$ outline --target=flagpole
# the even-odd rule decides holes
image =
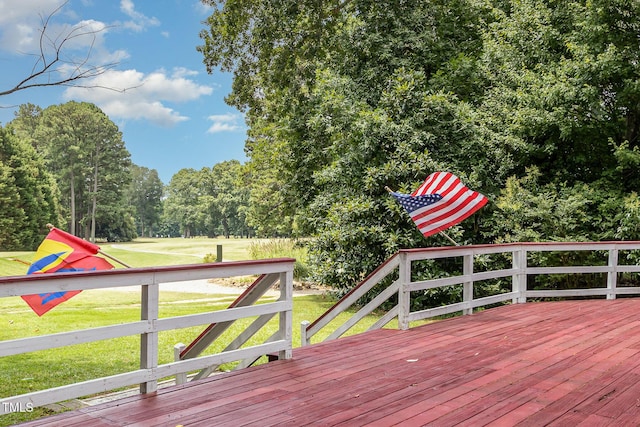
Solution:
[[[108,254],[99,249],[98,252],[99,253],[107,258],[108,258],[122,265],[127,268],[132,268],[131,266],[116,258],[111,255]]]
[[[456,242],[449,236],[443,231],[438,232],[443,235],[445,237],[456,246],[458,246],[460,245]]]
[[[131,266],[116,258],[104,252],[100,249],[96,251],[105,257],[110,259],[118,263],[127,268],[132,268]],[[49,223],[45,226],[51,231],[56,227],[52,224]]]
[[[438,232],[443,235],[446,238],[452,243],[456,246],[461,246],[456,242],[448,235],[443,231]],[[385,186],[384,189],[390,193],[393,193],[393,189],[392,191],[388,186]]]

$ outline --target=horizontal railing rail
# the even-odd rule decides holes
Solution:
[[[546,242],[459,246],[402,250],[388,259],[327,311],[312,323],[306,321],[301,324],[301,345],[310,345],[313,338],[341,314],[355,306],[361,298],[371,292],[385,279],[391,284],[341,324],[332,324],[331,331],[324,340],[336,339],[343,335],[370,313],[395,297],[398,301],[368,330],[381,328],[397,317],[399,329],[408,329],[410,323],[456,313],[471,314],[474,309],[506,302],[523,303],[533,298],[605,297],[612,300],[621,295],[640,295],[640,286],[619,287],[617,281],[619,273],[640,273],[640,265],[635,264],[629,265],[619,263],[619,252],[640,250],[640,241],[626,242]],[[557,289],[527,289],[528,279],[535,275],[552,275],[601,274],[606,275],[606,286],[595,288]],[[528,255],[549,252],[586,252],[602,252],[607,254],[606,262],[602,265],[540,266],[529,265]],[[410,310],[412,293],[452,286],[462,286],[462,301],[450,304],[414,311]],[[412,280],[413,263],[435,259],[462,258],[462,272],[456,275],[425,280]],[[510,291],[474,298],[476,282],[506,278],[512,282]],[[485,271],[475,271],[476,258],[499,255],[512,259],[510,268],[489,269]]]
[[[109,376],[19,395],[0,398],[0,414],[12,412],[18,408],[35,407],[105,392],[128,386],[139,385],[141,394],[156,391],[160,379],[192,372],[235,361],[254,360],[261,356],[276,353],[282,358],[290,358],[292,353],[293,267],[295,260],[290,258],[232,262],[147,268],[138,268],[88,272],[58,273],[0,278],[0,298],[62,291],[104,289],[135,286],[141,286],[141,311],[140,320],[126,323],[17,339],[0,341],[0,357],[5,357],[110,339],[135,335],[140,335],[140,369]],[[223,310],[172,317],[159,317],[160,284],[185,281],[243,276],[249,275],[278,277],[270,283],[274,284],[279,280],[280,296],[276,301],[262,304],[239,306]],[[279,329],[267,342],[242,348],[236,347],[214,354],[194,357],[159,365],[158,332],[210,324],[220,324],[260,316],[272,317],[279,314]]]

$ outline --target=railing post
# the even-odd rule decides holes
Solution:
[[[159,284],[155,283],[150,285],[142,285],[141,296],[141,320],[145,320],[149,321],[153,324],[158,319],[159,311]],[[150,369],[157,368],[158,364],[158,331],[154,331],[141,334],[140,345],[140,369]],[[140,384],[140,392],[144,394],[157,391],[157,380],[152,380]]]
[[[310,323],[309,321],[305,320],[301,322],[300,329],[301,343],[301,347],[305,346],[310,345],[310,339],[307,335],[307,328]]]
[[[288,348],[279,352],[279,359],[288,359],[292,358],[292,329],[293,319],[292,315],[293,297],[293,265],[288,271],[280,273],[280,301],[288,301],[290,304],[290,309],[279,313],[279,331],[281,339],[286,340]]]
[[[527,251],[523,246],[519,246],[518,249],[512,252],[512,264],[516,272],[512,277],[512,292],[516,293],[517,296],[512,300],[512,303],[526,303],[527,279]]]
[[[468,281],[463,284],[463,303],[469,303],[473,300],[474,282],[472,281]],[[472,253],[464,256],[463,261],[463,275],[473,275],[474,254]],[[463,310],[463,315],[469,315],[473,313],[473,308],[470,307]]]
[[[613,248],[609,250],[608,265],[610,269],[607,275],[607,299],[609,300],[616,299],[617,291],[617,279],[618,253],[618,249]]]
[[[409,327],[408,317],[410,312],[410,292],[407,288],[411,280],[411,261],[409,261],[406,253],[399,253],[399,278],[398,301],[398,327],[402,330],[407,330]]]
[[[186,348],[186,345],[182,343],[179,343],[174,346],[174,361],[178,362],[181,360],[180,357],[181,352]],[[185,373],[179,373],[177,374],[176,375],[176,385],[185,384],[187,381],[187,374]]]

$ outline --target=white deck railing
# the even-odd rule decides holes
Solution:
[[[523,303],[532,298],[603,297],[614,299],[620,295],[640,295],[640,287],[633,286],[619,287],[617,281],[619,273],[640,273],[640,265],[619,264],[619,253],[640,250],[640,242],[627,242],[541,243],[523,243],[464,246],[402,250],[391,257],[313,323],[303,322],[301,326],[301,345],[309,345],[313,336],[331,324],[331,332],[324,340],[338,338],[396,294],[398,302],[368,330],[381,328],[397,317],[399,329],[407,329],[412,322],[454,313],[471,314],[473,309],[507,301],[514,303]],[[536,290],[527,288],[528,278],[533,275],[574,274],[598,274],[606,274],[606,282],[600,287],[577,289],[546,289]],[[600,266],[560,266],[550,267],[529,265],[529,254],[545,252],[599,252],[607,255]],[[462,286],[462,300],[457,303],[411,312],[411,293],[441,287]],[[414,281],[412,277],[412,266],[414,262],[445,258],[462,258],[462,272],[454,276]],[[511,291],[474,299],[474,284],[478,282],[506,278],[511,281]],[[394,281],[346,321],[337,325],[335,321],[339,314],[354,306],[388,276],[397,277]],[[479,273],[474,271],[476,259],[498,254],[511,259],[510,269],[485,269]]]
[[[277,353],[280,358],[290,358],[292,353],[292,311],[293,271],[294,259],[284,258],[256,261],[248,261],[149,268],[140,268],[74,273],[60,273],[0,278],[0,298],[62,291],[141,286],[141,320],[128,323],[11,340],[0,341],[0,358],[15,355],[85,343],[134,335],[140,335],[140,369],[115,375],[15,396],[0,398],[0,414],[35,407],[139,384],[141,394],[157,390],[158,380],[235,361],[254,360],[262,355]],[[279,278],[280,296],[276,302],[236,307],[225,310],[175,317],[159,318],[160,283],[242,276],[246,275],[264,275],[275,279],[270,282],[275,283]],[[263,344],[240,348],[236,347],[219,353],[200,357],[195,357],[159,365],[158,332],[201,325],[226,323],[245,318],[271,316],[279,314],[279,329],[276,335]]]
[[[142,393],[156,390],[158,380],[195,371],[205,374],[217,365],[239,360],[244,364],[262,355],[278,353],[280,358],[290,358],[292,354],[292,283],[294,259],[287,258],[269,260],[103,271],[83,273],[64,273],[0,278],[0,298],[51,292],[135,286],[141,286],[141,320],[128,323],[5,341],[0,341],[0,357],[8,356],[133,335],[140,335],[140,369],[111,376],[0,399],[0,414],[80,397],[138,384]],[[625,273],[640,273],[640,265],[619,262],[620,254],[640,250],[640,242],[591,242],[587,243],[520,243],[402,250],[390,258],[313,323],[304,322],[301,329],[302,345],[309,345],[313,336],[328,326],[338,315],[354,305],[390,274],[395,280],[345,322],[334,329],[326,339],[338,338],[391,297],[397,296],[397,304],[368,329],[381,328],[397,317],[400,329],[407,329],[412,322],[458,312],[469,315],[476,308],[504,302],[523,303],[532,298],[599,297],[615,299],[618,295],[640,295],[640,286],[618,286],[618,275]],[[272,303],[248,305],[258,300],[252,293],[235,306],[226,310],[168,318],[159,318],[159,283],[241,276],[246,275],[265,275],[256,284],[256,289],[265,289],[265,283],[280,282],[280,298]],[[233,343],[220,353],[199,357],[201,351],[228,323],[242,318],[257,317],[252,328],[277,314],[279,315],[279,331],[263,344],[239,348],[245,337]],[[159,365],[158,332],[205,324],[212,324],[175,362]],[[530,275],[593,274],[607,275],[603,286],[581,289],[527,289],[527,282]],[[529,266],[529,254],[548,252],[585,252],[602,252],[603,260],[598,265],[548,266]],[[462,300],[453,304],[416,311],[410,310],[412,293],[450,286],[462,286]],[[412,272],[417,261],[457,258],[462,264],[460,274],[427,280],[414,280]],[[486,280],[508,280],[511,286],[509,291],[478,298],[474,296],[475,284]],[[507,268],[487,268],[484,262],[491,255],[509,259]],[[476,266],[479,259],[483,260],[482,272]]]

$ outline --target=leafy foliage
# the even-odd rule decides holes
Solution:
[[[132,179],[127,194],[127,198],[130,205],[135,208],[136,227],[136,231],[139,236],[145,236],[152,237],[159,224],[162,211],[162,198],[164,191],[164,187],[155,169],[150,169],[132,164],[131,170],[132,174]]]
[[[69,102],[65,104],[51,106],[43,110],[31,104],[22,105],[11,124],[16,134],[30,143],[45,162],[46,169],[55,177],[60,193],[61,206],[66,229],[87,239],[104,238],[111,240],[128,240],[136,236],[131,212],[124,198],[124,191],[130,180],[130,156],[122,140],[122,136],[116,125],[94,104]]]
[[[257,241],[252,243],[249,248],[250,258],[256,260],[263,259],[289,257],[295,258],[293,274],[294,279],[299,281],[306,280],[309,274],[307,250],[302,242],[292,239],[271,239],[267,241]]]
[[[384,185],[409,193],[430,173],[439,169],[454,172],[470,187],[489,196],[491,203],[473,217],[447,231],[460,243],[541,240],[635,239],[638,235],[638,184],[639,77],[637,33],[640,26],[638,4],[624,0],[591,2],[539,0],[511,1],[390,1],[299,2],[285,5],[276,0],[252,2],[219,2],[201,35],[204,45],[199,47],[209,71],[217,67],[234,73],[234,86],[227,102],[247,112],[250,138],[247,143],[251,196],[247,218],[262,234],[284,230],[310,237],[310,259],[317,279],[345,292],[399,248],[448,244],[441,236],[425,241],[405,214],[384,192]],[[425,299],[454,298],[455,288],[449,296],[426,295]],[[446,274],[447,266],[428,267]]]
[[[163,221],[169,224],[178,224],[181,235],[185,237],[191,237],[201,235],[213,236],[222,235],[228,238],[232,235],[243,236],[248,236],[250,232],[245,221],[249,194],[244,181],[245,176],[242,165],[236,160],[219,163],[210,168],[203,168],[199,171],[192,169],[183,169],[173,176],[167,188],[167,198],[164,203],[165,214]]]
[[[48,223],[57,224],[60,222],[58,200],[59,194],[55,182],[50,174],[46,172],[42,161],[30,144],[13,134],[10,129],[0,127],[0,207],[0,250],[4,251],[15,250],[34,250],[39,244],[47,232],[45,225]]]

